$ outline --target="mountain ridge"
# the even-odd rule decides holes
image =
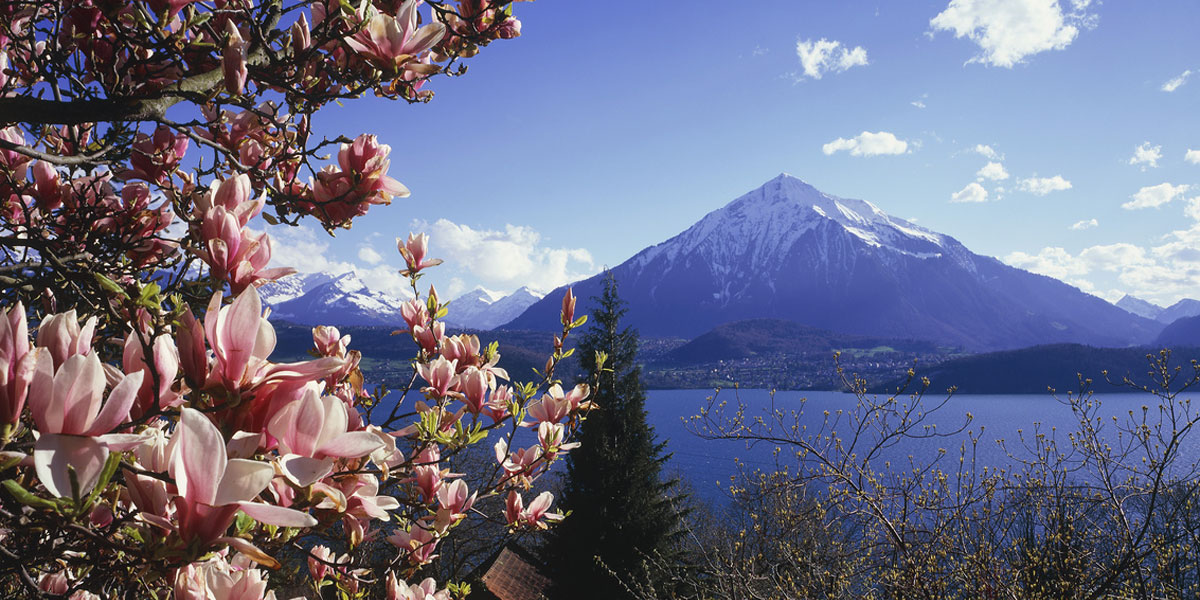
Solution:
[[[648,335],[692,338],[722,323],[755,318],[776,318],[849,334],[926,340],[976,351],[1022,347],[1041,343],[1078,342],[1121,347],[1150,341],[1161,327],[1057,280],[1017,269],[990,257],[975,254],[953,238],[886,214],[868,201],[837,198],[785,173],[710,213],[674,237],[641,251],[612,270],[629,305],[629,322]],[[546,329],[557,324],[555,304],[565,290],[560,288],[503,327],[515,329]],[[574,284],[582,313],[598,290],[599,275]]]

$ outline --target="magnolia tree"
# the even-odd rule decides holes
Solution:
[[[509,382],[494,344],[484,347],[475,336],[444,334],[445,307],[433,292],[419,294],[418,279],[439,261],[426,258],[426,236],[412,234],[398,243],[415,297],[404,307],[402,332],[417,343],[409,396],[388,404],[367,392],[349,337],[328,326],[314,328],[314,360],[286,365],[270,361],[276,338],[255,288],[291,272],[270,267],[271,239],[252,229],[256,216],[273,225],[313,217],[331,231],[409,191],[389,174],[389,147],[370,135],[330,138],[313,134],[314,119],[327,104],[368,94],[408,102],[429,101],[431,77],[465,73],[463,62],[492,41],[520,35],[509,0],[323,0],[319,1],[187,0],[16,0],[0,4],[0,300],[6,304],[0,334],[0,592],[33,597],[273,598],[267,569],[302,551],[311,589],[327,597],[443,598],[468,592],[448,582],[416,581],[444,538],[466,519],[501,518],[512,529],[542,529],[557,518],[549,494],[529,497],[529,485],[567,449],[574,426],[589,407],[587,385],[564,391],[553,378],[567,334],[580,323],[569,291],[563,302],[561,334],[538,382]],[[496,464],[468,479],[445,468],[449,457],[478,442],[494,444]],[[496,498],[497,514],[481,514],[485,498]],[[389,552],[354,552],[385,540]],[[519,426],[535,431],[520,448]]]

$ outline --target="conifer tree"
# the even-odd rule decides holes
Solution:
[[[618,296],[616,279],[608,271],[588,328],[577,349],[584,372],[599,380],[594,400],[600,407],[589,412],[580,429],[578,439],[583,445],[568,456],[562,506],[574,512],[555,529],[547,550],[556,572],[565,575],[556,582],[562,598],[629,598],[626,586],[656,585],[655,576],[642,565],[647,558],[670,560],[682,521],[675,490],[678,480],[662,480],[662,466],[669,456],[664,452],[665,442],[658,441],[645,412],[646,395],[637,358],[639,336],[634,328],[620,325],[627,306]],[[601,369],[596,360],[597,351],[608,355]]]

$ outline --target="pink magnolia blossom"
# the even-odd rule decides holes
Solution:
[[[568,288],[562,302],[561,321],[564,327],[571,325],[574,321],[575,310],[576,306],[576,299],[573,293],[573,288]]]
[[[134,178],[156,183],[163,183],[176,168],[188,150],[189,140],[185,134],[175,132],[167,126],[159,125],[151,136],[139,132],[134,138],[130,159],[131,169],[122,174],[126,179]]]
[[[142,372],[144,377],[131,413],[135,419],[148,412],[157,404],[159,408],[167,408],[179,405],[184,399],[171,389],[179,371],[180,359],[179,352],[170,336],[162,335],[155,337],[151,345],[151,361],[146,359],[142,344],[137,334],[131,331],[126,339],[123,355],[123,365],[126,372]]]
[[[230,306],[221,307],[221,293],[214,294],[204,321],[206,339],[214,354],[213,366],[208,376],[209,383],[218,383],[232,390],[251,390],[258,386],[272,382],[293,381],[311,381],[325,377],[341,368],[343,359],[327,357],[301,363],[277,364],[269,362],[268,358],[275,347],[276,339],[274,329],[263,315],[261,301],[255,287],[250,287],[238,295]]]
[[[415,234],[410,233],[405,241],[397,237],[397,246],[398,250],[406,262],[407,268],[401,275],[416,273],[426,268],[436,266],[442,263],[442,259],[432,259],[426,260],[428,238],[425,233]]]
[[[16,424],[19,420],[33,375],[36,362],[36,351],[31,351],[24,306],[19,301],[0,318],[0,426]]]
[[[14,150],[0,149],[0,164],[9,168],[16,175],[23,175],[26,165],[33,159]],[[0,129],[0,139],[11,144],[24,146],[26,142],[24,132],[16,125]]]
[[[169,471],[175,481],[178,493],[175,503],[179,522],[178,529],[184,540],[200,540],[204,545],[213,542],[224,533],[239,509],[260,522],[287,527],[312,527],[318,522],[308,514],[292,509],[251,501],[265,489],[275,474],[272,466],[268,463],[244,459],[228,459],[225,441],[216,427],[203,413],[184,406],[174,437],[175,450],[170,463]]]
[[[417,7],[422,3],[418,0],[406,0],[396,17],[381,13],[371,16],[360,31],[345,41],[351,48],[371,61],[382,69],[395,73],[408,63],[437,44],[445,34],[447,28],[441,23],[433,23],[417,28]]]
[[[45,213],[55,210],[62,206],[64,189],[61,177],[57,170],[50,163],[43,161],[34,161],[32,169],[36,190],[36,206]]]
[[[423,327],[428,324],[429,316],[426,304],[416,297],[401,304],[401,313],[403,318],[411,331],[418,327]]]
[[[436,521],[438,529],[443,531],[450,525],[464,519],[476,500],[477,491],[468,495],[469,489],[465,481],[460,479],[441,487],[437,494],[438,506]]]
[[[104,369],[95,353],[71,355],[56,371],[49,353],[39,351],[27,399],[34,422],[40,434],[34,448],[34,465],[40,481],[56,497],[70,496],[72,491],[70,471],[74,471],[79,494],[87,493],[96,484],[111,448],[121,450],[132,448],[140,442],[139,436],[107,435],[126,419],[143,377],[141,372],[124,376],[111,392],[106,402],[101,402],[106,382]]]
[[[387,537],[386,540],[407,554],[407,560],[414,565],[422,565],[428,563],[437,556],[435,552],[439,540],[434,533],[417,524],[413,524],[406,530],[402,529]]]
[[[239,96],[243,93],[248,76],[247,63],[247,54],[248,44],[243,38],[233,20],[226,21],[228,38],[222,56],[222,66],[226,91],[235,96]]]
[[[312,332],[315,346],[318,353],[322,356],[342,357],[346,355],[347,348],[351,340],[351,335],[341,336],[339,331],[336,327],[326,326],[318,326],[313,328]]]
[[[413,335],[419,346],[426,352],[432,354],[437,352],[441,345],[444,338],[445,324],[441,321],[435,321],[429,327],[417,326],[412,329]]]
[[[287,477],[301,487],[306,487],[328,475],[332,470],[335,458],[356,458],[368,455],[383,445],[375,435],[367,431],[348,432],[347,410],[343,402],[334,396],[321,396],[315,383],[310,383],[305,388],[302,396],[279,410],[268,424],[268,431],[277,439],[281,456],[280,465]]]
[[[479,414],[483,409],[486,394],[489,390],[489,379],[485,372],[475,367],[471,367],[458,376],[457,389],[462,395],[462,399],[468,411],[474,414]]]
[[[97,321],[95,316],[90,317],[81,329],[75,310],[71,309],[65,313],[50,315],[43,320],[38,329],[37,338],[37,346],[46,348],[53,359],[53,363],[56,368],[62,365],[70,356],[89,353]]]
[[[421,389],[426,396],[432,398],[443,398],[455,393],[450,391],[456,380],[456,362],[440,356],[429,363],[418,364],[418,371],[420,375],[429,385]]]
[[[177,570],[174,587],[174,597],[178,600],[275,600],[275,592],[267,590],[267,580],[259,569],[230,564],[223,556],[219,555],[204,561],[191,563]]]
[[[408,585],[404,580],[397,577],[394,572],[389,571],[386,578],[385,590],[386,594],[386,600],[450,600],[450,594],[446,589],[438,590],[436,581],[432,578],[427,578],[418,584]]]
[[[560,514],[547,512],[553,501],[553,494],[547,491],[539,494],[526,508],[520,495],[513,489],[506,500],[506,518],[511,527],[525,527],[533,529],[544,529],[548,527],[546,521],[560,521],[564,516]]]
[[[386,203],[393,197],[405,198],[410,195],[409,189],[395,179],[387,175],[390,164],[389,158],[391,147],[385,144],[379,144],[375,135],[363,134],[355,138],[351,144],[341,144],[338,156],[339,165],[344,173],[349,174],[355,183],[355,190],[360,197],[373,204]]]
[[[495,422],[499,422],[510,416],[510,404],[513,400],[513,396],[511,388],[505,384],[494,389],[489,396],[487,402],[482,408],[482,412],[487,415]]]

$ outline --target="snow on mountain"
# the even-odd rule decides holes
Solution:
[[[297,273],[284,277],[279,280],[265,284],[259,288],[258,292],[263,303],[269,306],[274,306],[298,298],[318,286],[328,282],[337,277],[337,274],[326,272],[318,272],[314,273]]]
[[[1115,303],[1116,306],[1136,315],[1150,319],[1156,319],[1164,311],[1163,307],[1154,304],[1131,295],[1125,295],[1119,301]]]
[[[263,299],[273,309],[272,318],[305,325],[371,325],[398,326],[402,324],[401,307],[403,299],[370,289],[352,271],[338,275],[316,273],[303,276],[295,275],[296,282],[289,282],[287,278],[264,288]]]
[[[1013,268],[993,258],[974,254],[954,238],[889,215],[867,201],[837,198],[785,173],[712,212],[675,237],[644,250],[613,270],[622,298],[629,303],[628,322],[649,336],[693,337],[723,323],[758,318],[782,319],[844,333],[929,340],[970,349],[989,350],[1059,342],[1120,346],[1151,341],[1161,327],[1055,279]],[[559,288],[504,327],[510,329],[556,329],[558,302],[565,290]],[[602,274],[574,284],[578,315],[590,310],[589,298],[599,294]]]
[[[513,319],[542,297],[526,287],[520,288],[511,294],[507,295],[480,287],[476,288],[451,301],[446,319],[448,324],[462,328],[485,330],[493,329]]]

